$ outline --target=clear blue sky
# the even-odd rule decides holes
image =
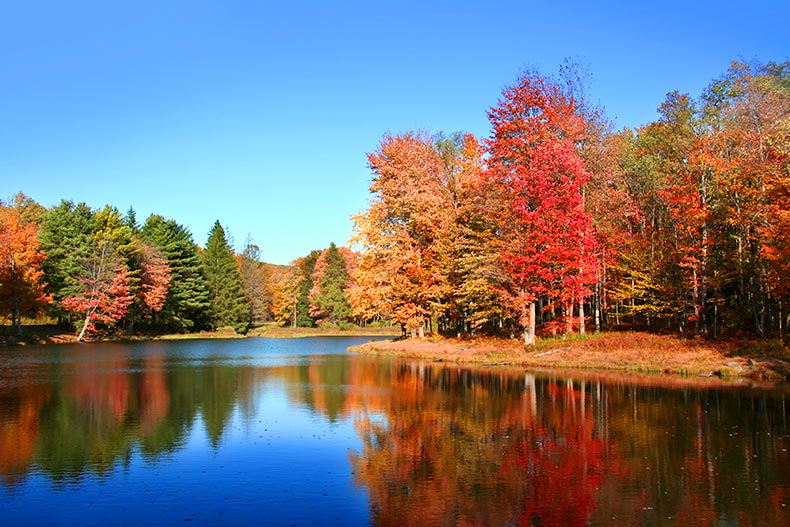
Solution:
[[[69,198],[98,208],[109,203],[124,211],[133,205],[140,220],[155,212],[186,225],[201,246],[216,218],[231,232],[239,248],[249,233],[261,248],[263,260],[282,264],[333,242],[344,245],[351,234],[350,216],[366,207],[370,177],[364,153],[374,150],[383,133],[422,129],[437,132],[467,131],[486,138],[489,132],[486,110],[496,103],[502,90],[527,66],[553,75],[566,57],[590,66],[593,99],[601,101],[618,126],[637,126],[652,121],[666,93],[675,90],[697,96],[710,81],[725,72],[731,60],[785,61],[790,55],[790,1],[754,1],[731,6],[725,2],[539,2],[535,1],[433,2],[216,0],[54,1],[4,1],[0,13],[0,194],[4,199],[21,190],[47,207]]]

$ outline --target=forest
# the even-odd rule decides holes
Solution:
[[[174,220],[152,214],[141,225],[132,209],[123,214],[110,204],[99,210],[66,200],[48,209],[21,193],[0,204],[0,314],[21,335],[22,321],[51,320],[70,328],[82,339],[87,335],[183,332],[231,328],[240,334],[272,320],[283,326],[345,327],[396,324],[413,337],[430,333],[457,336],[499,335],[534,343],[537,335],[563,335],[610,328],[634,328],[719,338],[752,337],[785,340],[790,311],[790,63],[735,63],[696,97],[672,91],[658,108],[658,120],[633,129],[615,129],[602,107],[589,100],[589,75],[579,66],[566,62],[555,77],[526,70],[487,112],[491,127],[489,137],[412,131],[386,135],[367,159],[372,176],[370,207],[354,216],[354,235],[348,248],[332,244],[281,267],[260,262],[260,248],[249,238],[238,252],[219,221],[214,224],[204,248],[196,245],[189,230]]]

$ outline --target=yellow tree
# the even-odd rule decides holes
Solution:
[[[374,197],[368,210],[354,218],[356,233],[354,240],[363,251],[354,277],[357,283],[350,293],[355,314],[361,318],[389,318],[401,324],[414,335],[423,335],[427,324],[437,319],[444,328],[463,326],[468,306],[464,306],[464,296],[469,300],[475,293],[470,289],[462,291],[466,279],[472,268],[467,259],[472,248],[469,243],[464,243],[464,227],[474,220],[472,205],[482,162],[482,150],[472,135],[430,136],[424,133],[407,133],[396,136],[386,135],[375,153],[368,154],[369,165],[374,175],[370,189]]]
[[[354,218],[356,234],[354,241],[362,247],[363,254],[355,275],[357,286],[366,292],[367,305],[356,307],[355,314],[366,310],[369,315],[372,307],[381,314],[386,313],[414,335],[423,335],[430,312],[431,301],[442,296],[443,286],[434,249],[434,243],[445,219],[440,213],[442,202],[436,183],[443,175],[442,161],[430,137],[423,133],[408,133],[396,136],[386,135],[375,153],[368,154],[369,166],[375,176],[369,190],[376,196],[368,211]],[[360,300],[364,295],[354,293],[353,298]]]

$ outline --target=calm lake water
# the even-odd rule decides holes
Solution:
[[[453,525],[790,526],[790,392],[787,388],[711,387],[657,377],[640,383],[628,378],[576,378],[495,368],[474,368],[357,356],[346,352],[346,347],[368,339],[259,339],[72,345],[0,349],[0,526],[44,525],[357,525],[410,526]]]

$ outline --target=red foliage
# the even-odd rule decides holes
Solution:
[[[62,301],[62,305],[66,311],[78,313],[84,316],[84,324],[77,340],[81,340],[86,331],[96,331],[95,322],[111,324],[120,320],[127,313],[128,309],[134,298],[130,291],[126,268],[120,265],[114,272],[104,273],[94,277],[86,278],[81,281],[85,288],[82,294],[66,298]]]
[[[165,302],[170,287],[171,277],[171,269],[166,260],[155,248],[145,244],[142,253],[140,284],[140,290],[139,295],[147,308],[152,312],[157,312],[161,310]]]
[[[583,121],[575,111],[573,103],[562,94],[558,87],[536,74],[529,74],[522,77],[517,84],[504,92],[504,99],[488,113],[493,129],[493,139],[487,144],[491,157],[488,176],[505,190],[506,206],[501,209],[508,217],[499,219],[498,224],[504,226],[507,243],[502,255],[509,274],[516,286],[520,303],[528,305],[542,296],[548,296],[569,304],[589,294],[587,286],[595,281],[596,261],[594,251],[596,244],[590,215],[585,211],[581,190],[590,177],[576,148],[576,142],[582,138]]]

